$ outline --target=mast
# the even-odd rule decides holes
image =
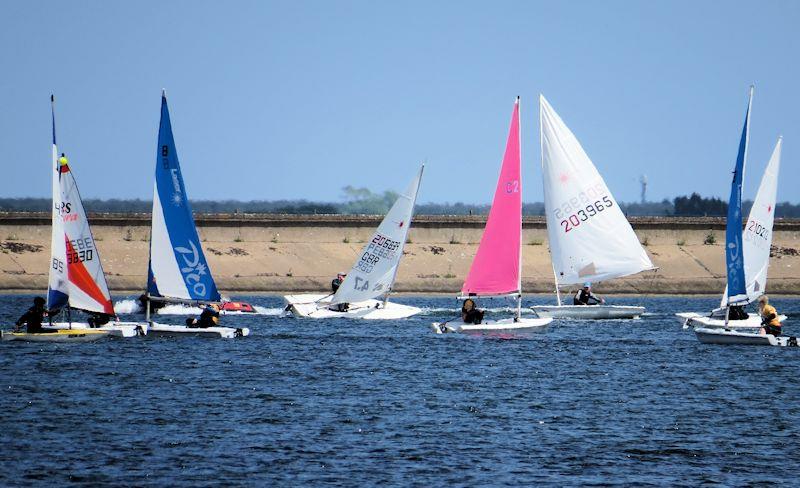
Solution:
[[[518,264],[518,285],[517,308],[515,321],[519,321],[521,317],[522,295],[522,221],[522,198],[520,198],[520,217],[519,221],[520,235],[520,244]],[[523,188],[522,181],[523,174],[522,171],[522,140],[521,117],[521,103],[520,96],[517,96],[516,102],[518,107],[518,135],[519,157],[519,164],[520,168],[519,173],[519,188],[521,193]]]

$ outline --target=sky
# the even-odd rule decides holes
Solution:
[[[3,2],[0,20],[0,161],[5,169],[0,197],[50,196],[50,93],[55,93],[59,149],[66,152],[84,198],[152,198],[161,88],[167,91],[176,143],[189,196],[194,199],[341,201],[346,184],[378,192],[404,189],[423,160],[427,165],[419,197],[420,202],[489,203],[495,186],[515,97],[522,96],[523,200],[542,201],[541,164],[538,129],[538,95],[542,92],[582,144],[618,201],[638,201],[640,175],[648,175],[648,201],[692,193],[727,198],[750,84],[755,84],[744,198],[752,198],[778,135],[785,136],[778,200],[797,202],[800,136],[799,50],[800,2],[674,1],[280,1],[98,1],[60,2],[19,0]]]

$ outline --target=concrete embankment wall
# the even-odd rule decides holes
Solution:
[[[198,215],[196,219],[206,255],[220,289],[228,293],[326,290],[335,272],[348,270],[380,221],[380,216],[302,215],[235,215]],[[718,293],[725,287],[724,240],[724,218],[663,218],[631,218],[632,225],[659,270],[599,284],[596,291],[604,293]],[[476,251],[485,222],[485,216],[421,216],[414,219],[395,289],[401,292],[458,292]],[[50,214],[0,214],[0,291],[45,290],[47,285],[50,239]],[[117,292],[131,292],[144,289],[148,264],[150,216],[143,214],[97,214],[89,217],[110,287]],[[768,292],[798,295],[800,288],[800,221],[779,219],[774,228],[774,254],[770,266]],[[543,217],[528,217],[523,224],[523,287],[528,292],[552,292],[553,274],[549,259],[547,233]]]

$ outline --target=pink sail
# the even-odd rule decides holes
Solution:
[[[522,207],[521,200],[521,157],[519,107],[519,98],[517,98],[514,108],[505,152],[493,202],[479,247],[462,290],[462,295],[499,295],[519,292],[521,287],[520,277]]]

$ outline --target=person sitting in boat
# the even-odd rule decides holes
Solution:
[[[479,324],[482,322],[485,312],[478,309],[474,301],[474,300],[468,298],[464,302],[462,306],[462,321],[467,324]]]
[[[193,328],[203,328],[214,327],[219,324],[220,309],[217,304],[209,304],[204,309],[198,319],[187,319],[187,326]]]
[[[769,304],[769,300],[767,295],[762,295],[758,301],[759,312],[761,317],[762,328],[760,330],[760,334],[767,335],[780,336],[782,333],[782,326],[775,308]]]
[[[338,273],[335,279],[332,280],[331,285],[332,293],[336,293],[346,277],[346,273]],[[335,305],[335,310],[341,312],[347,312],[349,309],[349,303],[340,303]]]
[[[24,324],[28,333],[39,333],[56,332],[53,330],[47,330],[42,328],[42,322],[48,313],[45,309],[46,300],[41,297],[34,297],[33,304],[16,322],[15,327],[16,332],[20,330]]]
[[[749,318],[748,314],[745,310],[743,305],[733,305],[729,307],[728,318],[730,320],[745,320]]]
[[[602,304],[605,302],[603,298],[599,297],[591,292],[591,283],[587,282],[576,294],[573,299],[573,305],[593,305]]]
[[[113,316],[108,314],[97,312],[90,312],[89,315],[87,322],[88,322],[89,326],[93,328],[100,327],[108,323]]]

